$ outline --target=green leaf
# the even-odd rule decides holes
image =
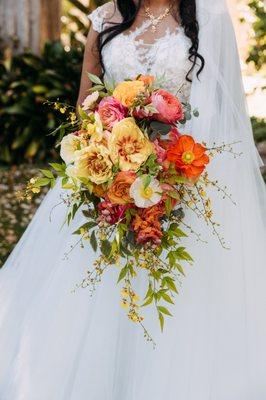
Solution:
[[[162,313],[169,316],[173,316],[172,315],[169,310],[165,307],[161,306],[157,306],[157,309]]]
[[[173,300],[171,298],[167,293],[163,292],[162,291],[161,296],[166,302],[167,302],[171,304],[174,304]]]
[[[124,279],[128,271],[128,265],[126,265],[120,272],[117,283],[121,282],[120,281]]]
[[[176,263],[175,266],[178,270],[183,276],[186,276],[183,268],[179,263]]]
[[[56,179],[51,179],[50,184],[51,188],[54,188],[56,183]]]
[[[164,317],[162,313],[160,313],[158,314],[160,323],[161,330],[163,333],[164,327]]]
[[[147,299],[142,305],[142,307],[144,307],[152,303],[153,299],[153,295],[151,295],[151,296],[147,298]]]
[[[93,231],[90,238],[90,243],[94,251],[96,252],[98,247],[97,240],[96,236],[95,231]]]
[[[145,298],[143,299],[146,299],[152,295],[153,293],[152,285],[150,282]]]
[[[66,165],[65,164],[53,163],[48,164],[56,171],[59,172],[64,172],[66,168]]]
[[[102,240],[101,246],[101,250],[104,256],[108,257],[110,255],[111,251],[111,244],[108,240],[104,240],[103,242]]]
[[[99,91],[100,92],[106,88],[102,85],[95,85],[93,86],[88,90],[91,92]]]
[[[172,125],[167,124],[157,121],[152,121],[150,127],[151,125],[151,128],[155,133],[163,135],[167,135],[170,131],[172,127],[170,126]]]
[[[88,118],[88,114],[83,110],[81,106],[78,106],[78,110],[79,116],[80,116],[82,120],[87,120]]]
[[[40,170],[43,175],[48,178],[53,179],[55,178],[53,174],[50,170],[44,170],[42,169]]]
[[[195,117],[199,117],[199,111],[196,109],[193,110],[193,114]]]
[[[166,277],[165,276],[164,281],[170,290],[173,291],[178,294],[178,291],[175,284],[173,279],[170,277]]]
[[[50,184],[50,179],[48,178],[37,178],[37,179],[35,183],[36,186],[40,187],[45,186]]]
[[[170,225],[170,231],[174,236],[179,237],[187,237],[186,233],[183,232],[178,226],[178,224],[174,223]]]
[[[165,203],[165,207],[167,216],[169,216],[172,210],[172,202],[170,198],[167,198]]]
[[[152,177],[150,176],[152,175],[145,175],[147,176],[143,176],[144,189],[147,189],[151,182]]]
[[[88,76],[91,82],[95,84],[104,86],[103,82],[101,80],[97,75],[89,73],[87,73]]]

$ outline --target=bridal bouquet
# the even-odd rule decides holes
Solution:
[[[42,170],[42,177],[32,179],[28,184],[26,191],[28,196],[39,191],[41,186],[49,185],[54,186],[56,178],[60,177],[68,209],[66,219],[68,224],[73,220],[78,210],[83,213],[86,222],[74,233],[80,236],[78,241],[84,246],[88,241],[97,255],[93,264],[89,266],[87,275],[79,286],[94,289],[108,268],[117,268],[118,280],[121,292],[121,304],[127,311],[128,318],[142,325],[146,339],[152,340],[143,323],[142,308],[153,304],[163,330],[165,316],[172,316],[169,308],[174,302],[182,278],[185,274],[185,263],[190,264],[194,261],[181,242],[189,234],[196,234],[199,241],[201,236],[185,223],[185,211],[190,209],[205,220],[216,233],[217,225],[212,219],[211,201],[206,194],[205,187],[211,185],[218,188],[218,183],[210,181],[206,172],[206,167],[210,162],[212,156],[223,151],[226,145],[210,149],[204,144],[195,142],[192,136],[179,133],[178,127],[189,119],[198,116],[198,111],[179,101],[178,97],[161,88],[153,76],[139,76],[135,79],[122,82],[112,88],[107,86],[97,76],[89,75],[93,85],[87,98],[79,109],[78,116],[65,105],[58,103],[53,105],[68,116],[68,120],[54,132],[59,134],[60,153],[63,163],[50,163],[51,169]],[[139,274],[145,274],[147,289],[145,295],[141,297],[134,288],[134,281]]]

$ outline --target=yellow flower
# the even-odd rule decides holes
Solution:
[[[132,301],[135,303],[137,303],[140,299],[140,298],[137,294],[133,293],[131,297]]]
[[[95,123],[93,124],[94,130],[91,129],[93,128],[90,128],[92,133],[91,138],[91,142],[95,142],[98,143],[102,142],[104,137],[103,132],[103,125],[100,118],[99,113],[96,112],[95,115]]]
[[[107,148],[101,145],[92,143],[88,146],[84,148],[77,152],[74,165],[75,169],[75,174],[80,178],[87,178],[92,182],[98,185],[103,183],[107,181],[111,178],[112,174],[112,163],[109,157],[109,153]]]
[[[125,107],[129,107],[132,106],[135,100],[140,93],[145,91],[145,85],[143,81],[135,80],[133,81],[125,81],[119,84],[118,84],[113,93],[113,97],[122,103]]]
[[[120,304],[121,304],[121,307],[125,309],[129,307],[129,306],[128,302],[124,299],[123,299]]]
[[[90,123],[86,126],[87,135],[88,134],[90,136],[92,136],[96,131],[96,126],[94,124]]]
[[[123,288],[121,291],[121,296],[124,297],[124,298],[129,296],[129,293],[127,288]]]
[[[32,190],[32,192],[36,194],[40,193],[40,191],[41,191],[39,187],[33,187]]]
[[[123,171],[137,171],[143,163],[144,163],[154,150],[154,148],[150,141],[146,138],[142,132],[136,124],[134,118],[129,117],[120,121],[121,122],[116,123],[113,129],[108,141],[110,153],[110,156],[114,164],[119,164],[119,168]]]

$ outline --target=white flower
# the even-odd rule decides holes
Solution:
[[[148,208],[160,202],[162,195],[162,190],[160,184],[158,180],[152,177],[151,176],[150,181],[147,186],[147,182],[148,176],[144,175],[137,178],[133,183],[130,188],[130,195],[134,200],[137,207],[144,208]]]
[[[69,134],[64,137],[61,142],[61,146],[60,155],[66,164],[68,164],[72,163],[75,159],[75,152],[81,148],[81,143],[82,139],[78,136],[71,134]]]
[[[91,109],[91,107],[95,104],[99,97],[99,93],[98,91],[94,91],[93,93],[87,96],[82,104],[82,107],[83,111],[87,111]]]

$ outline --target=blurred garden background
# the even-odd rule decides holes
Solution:
[[[0,0],[0,267],[27,226],[44,194],[37,197],[34,202],[20,203],[16,198],[15,194],[23,185],[27,179],[35,175],[39,167],[47,161],[55,157],[52,151],[54,138],[48,135],[60,122],[62,115],[57,111],[50,108],[45,102],[58,100],[75,105],[78,92],[84,46],[89,25],[86,15],[99,5],[103,4],[105,0]],[[262,157],[266,159],[266,68],[265,64],[266,54],[266,24],[265,3],[261,0],[228,0],[236,30],[238,42],[245,89],[256,142]]]

